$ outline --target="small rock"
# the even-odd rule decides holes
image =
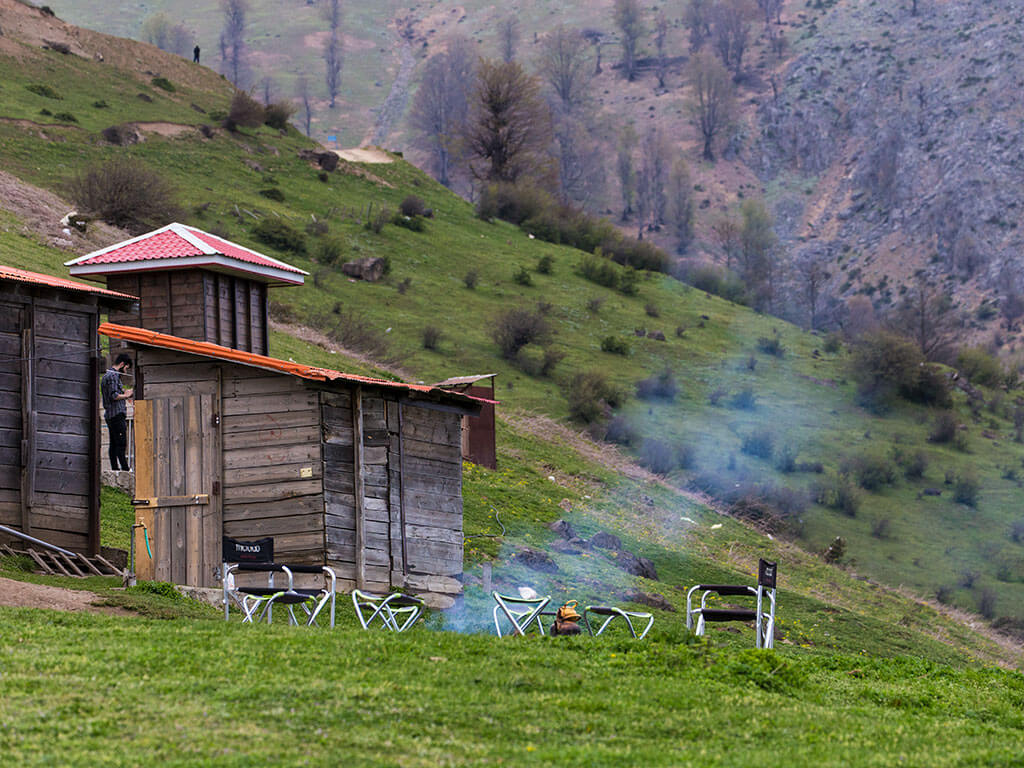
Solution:
[[[367,257],[349,262],[342,265],[342,272],[349,277],[362,279],[371,282],[375,282],[379,280],[383,277],[385,269],[385,263],[384,259],[377,257]]]
[[[589,540],[592,546],[604,549],[617,550],[622,550],[622,541],[617,537],[604,531],[599,531]]]
[[[556,533],[564,539],[568,540],[577,537],[577,534],[570,523],[569,523],[563,519],[560,519],[549,525],[549,529]]]
[[[931,488],[926,488],[923,492],[925,496],[941,496],[942,492],[941,489]]]
[[[622,599],[629,602],[637,603],[668,612],[676,612],[675,608],[663,595],[656,593],[648,593],[637,591],[625,593],[621,595]]]
[[[547,573],[555,573],[559,571],[558,567],[547,553],[530,548],[523,548],[516,553],[513,557],[514,562],[536,571]]]

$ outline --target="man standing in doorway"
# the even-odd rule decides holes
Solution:
[[[127,426],[126,403],[132,396],[132,390],[123,388],[120,375],[128,372],[132,366],[131,358],[126,354],[120,354],[116,359],[114,365],[106,371],[101,380],[101,392],[106,421],[109,433],[109,456],[112,470],[130,470],[126,456],[127,443]]]

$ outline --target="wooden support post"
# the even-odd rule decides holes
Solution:
[[[363,422],[362,391],[361,386],[356,386],[352,394],[353,452],[354,483],[355,531],[356,588],[365,590],[366,574],[366,521],[365,516]]]
[[[21,453],[22,466],[21,479],[21,529],[24,534],[32,535],[31,514],[33,504],[36,464],[36,422],[34,405],[35,401],[34,350],[32,327],[34,308],[31,304],[27,309],[28,321],[23,327],[21,348],[22,386],[22,430]]]
[[[101,550],[100,531],[101,455],[101,441],[99,383],[101,369],[99,339],[97,331],[97,316],[93,315],[89,322],[89,331],[92,342],[90,349],[89,372],[89,408],[90,418],[89,441],[89,466],[88,535],[87,550],[90,555],[97,555]]]
[[[409,573],[408,566],[407,542],[405,508],[405,449],[404,434],[403,403],[400,399],[397,404],[398,418],[399,479],[399,517],[400,527],[403,583],[401,587],[405,588],[405,580]]]

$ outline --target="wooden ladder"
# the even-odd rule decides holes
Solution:
[[[44,549],[39,551],[29,548],[22,550],[16,550],[5,544],[0,544],[0,553],[12,556],[29,556],[44,574],[80,578],[91,576],[116,576],[124,579],[128,572],[118,568],[100,554],[89,558],[77,552],[73,557],[63,553]]]

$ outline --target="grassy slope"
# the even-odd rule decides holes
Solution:
[[[206,227],[224,225],[237,240],[260,247],[248,234],[254,219],[245,213],[236,221],[235,209],[282,216],[301,228],[312,214],[327,221],[349,256],[389,256],[394,272],[384,284],[355,283],[303,256],[284,255],[316,275],[305,288],[276,290],[275,299],[305,321],[331,333],[347,310],[353,311],[367,331],[387,339],[389,357],[427,381],[467,372],[499,372],[499,395],[505,405],[565,417],[564,383],[574,371],[597,368],[626,390],[639,378],[670,366],[682,386],[673,404],[629,403],[624,412],[645,435],[696,446],[698,471],[722,473],[738,482],[753,477],[806,487],[815,478],[779,476],[769,463],[740,454],[741,438],[762,427],[799,452],[799,458],[836,466],[841,457],[868,450],[887,454],[894,444],[926,451],[931,461],[924,480],[865,495],[855,520],[818,507],[805,514],[806,547],[819,551],[837,534],[847,537],[849,558],[865,571],[923,593],[951,584],[956,604],[975,610],[984,588],[998,590],[997,615],[1016,615],[1024,601],[1024,550],[1006,537],[1010,523],[1020,516],[1015,504],[1018,482],[1002,477],[1021,460],[1021,450],[1008,439],[1012,427],[1002,414],[983,413],[970,429],[972,454],[963,454],[925,443],[930,415],[910,406],[881,420],[854,406],[851,386],[845,382],[844,356],[814,355],[821,341],[782,323],[658,276],[644,280],[638,297],[627,297],[586,282],[573,273],[580,253],[529,239],[510,225],[479,222],[469,204],[452,196],[415,168],[400,162],[362,167],[375,178],[335,172],[325,184],[296,153],[306,140],[266,129],[211,139],[150,137],[128,150],[104,144],[95,131],[134,114],[136,82],[126,83],[115,71],[48,52],[34,52],[21,61],[0,60],[4,117],[29,118],[51,101],[25,91],[24,83],[70,84],[85,73],[81,88],[61,87],[81,127],[45,129],[50,141],[41,143],[36,130],[0,123],[5,169],[29,181],[60,192],[64,178],[81,166],[128,151],[160,169],[177,183],[192,223]],[[554,346],[566,355],[553,379],[532,379],[497,358],[489,333],[495,314],[512,306],[535,307],[539,301],[552,305],[548,316],[557,331]],[[204,119],[189,104],[223,109],[228,93],[215,77],[198,91],[186,85],[171,95],[154,88],[148,118],[191,123]],[[436,210],[424,234],[388,226],[377,236],[360,226],[367,205],[396,205],[412,190]],[[59,272],[64,255],[26,240],[8,215],[0,224],[0,253],[9,263]],[[920,496],[924,487],[942,487],[946,472],[973,469],[983,482],[977,511],[952,503],[948,490],[939,498]],[[708,406],[708,394],[718,389],[734,393],[747,386],[758,394],[758,409],[748,412]],[[519,266],[531,268],[543,254],[554,257],[554,275],[534,275],[532,288],[518,285],[510,278]],[[758,353],[756,340],[778,330],[787,353],[780,359]],[[600,340],[609,334],[626,339],[632,349],[628,360],[600,352]],[[446,333],[438,352],[423,350],[419,336],[426,325],[437,325]],[[270,203],[257,192],[272,185],[285,192],[285,203]],[[667,342],[635,338],[638,327],[665,331]],[[871,536],[874,523],[887,518],[891,534],[883,540]],[[478,270],[481,284],[472,292],[461,284],[469,269]],[[980,573],[971,589],[956,587],[964,571]],[[604,301],[597,313],[587,308],[594,297]],[[90,106],[100,98],[112,106],[105,110]],[[405,278],[412,281],[405,293],[395,290]],[[645,313],[647,304],[658,310],[657,319]]]

